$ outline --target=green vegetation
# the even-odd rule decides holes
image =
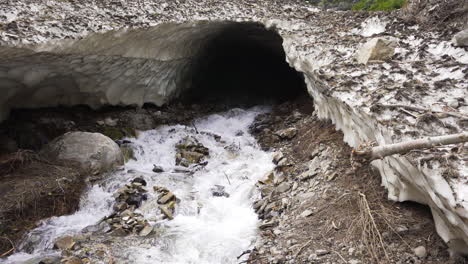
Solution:
[[[406,4],[406,0],[360,0],[359,2],[355,4],[352,8],[352,10],[360,10],[379,11],[391,11],[396,9],[400,9],[402,7]]]

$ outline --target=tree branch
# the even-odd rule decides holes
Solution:
[[[386,108],[399,108],[416,111],[423,112],[429,112],[451,116],[465,119],[468,118],[468,116],[464,114],[456,112],[437,111],[414,106],[405,105],[397,104],[376,104],[376,106],[378,106]]]
[[[362,151],[358,151],[354,150],[353,153],[356,156],[361,157],[370,161],[372,160],[385,158],[384,157],[396,154],[403,154],[415,149],[419,149],[430,148],[438,146],[453,144],[463,143],[468,141],[468,132],[463,132],[461,133],[442,136],[430,137],[402,142],[400,143],[390,144],[369,148]]]

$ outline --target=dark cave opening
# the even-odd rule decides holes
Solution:
[[[182,95],[182,102],[209,103],[220,103],[228,105],[251,105],[269,103],[279,103],[294,99],[301,95],[305,96],[307,90],[302,73],[295,71],[286,61],[286,56],[282,46],[283,41],[280,35],[273,30],[266,29],[263,25],[256,23],[233,23],[228,24],[208,40],[195,60],[194,67],[192,85],[190,89]]]

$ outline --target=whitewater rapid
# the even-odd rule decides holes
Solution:
[[[116,190],[135,178],[141,176],[148,182],[149,197],[138,210],[153,225],[164,229],[150,245],[144,239],[140,244],[133,238],[131,244],[125,244],[126,237],[121,238],[123,246],[115,248],[116,256],[115,263],[137,263],[200,264],[239,263],[248,256],[236,259],[244,251],[253,247],[257,234],[258,219],[252,207],[253,203],[259,196],[254,184],[274,168],[271,154],[261,150],[248,128],[258,114],[269,110],[263,106],[246,110],[233,109],[223,113],[213,114],[195,121],[193,126],[174,125],[170,126],[162,126],[157,129],[141,132],[136,139],[131,139],[136,159],[126,163],[124,168],[109,175],[104,182],[90,187],[82,197],[79,210],[72,215],[51,218],[43,221],[39,227],[30,232],[23,245],[35,244],[32,253],[19,252],[9,257],[4,263],[33,263],[43,257],[56,255],[60,253],[52,249],[54,241],[59,237],[78,234],[87,226],[96,224],[104,217],[112,212],[113,196]],[[181,168],[175,165],[175,144],[187,136],[192,136],[199,140],[210,152],[207,165],[202,169],[190,173],[176,172]],[[149,188],[153,186],[163,186],[173,192],[180,201],[177,206],[174,219],[170,221],[157,219],[157,195]],[[230,197],[215,197],[210,190],[216,185],[222,185]],[[152,171],[154,164],[164,168],[164,172],[157,174]],[[215,135],[220,135],[221,139],[216,139]],[[119,255],[126,258],[119,259]]]

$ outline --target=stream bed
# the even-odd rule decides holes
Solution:
[[[41,259],[60,255],[59,251],[53,249],[54,241],[66,235],[80,235],[86,227],[97,224],[105,217],[112,213],[117,190],[137,177],[143,178],[147,184],[147,198],[136,211],[143,216],[155,230],[151,236],[143,237],[133,234],[121,237],[104,235],[107,249],[112,255],[113,263],[195,263],[199,264],[220,263],[238,263],[247,258],[247,254],[238,259],[243,252],[253,247],[257,234],[258,218],[251,205],[260,196],[255,186],[256,182],[274,168],[271,154],[261,150],[255,139],[249,132],[249,126],[258,114],[268,111],[268,107],[256,107],[249,109],[232,109],[223,113],[214,114],[195,120],[192,126],[177,125],[160,127],[156,129],[141,132],[136,139],[130,139],[135,158],[127,162],[123,168],[110,174],[101,182],[89,187],[82,197],[79,210],[71,215],[50,218],[45,220],[35,229],[30,232],[22,245],[22,251],[9,257],[3,263],[38,263]],[[184,169],[177,165],[175,161],[177,143],[188,136],[195,138],[210,151],[204,166],[190,166]],[[159,218],[158,197],[151,187],[160,186],[168,189],[178,198],[173,220]],[[159,173],[152,172],[154,165],[160,166],[164,171]],[[224,195],[213,195],[213,189],[221,189]]]

